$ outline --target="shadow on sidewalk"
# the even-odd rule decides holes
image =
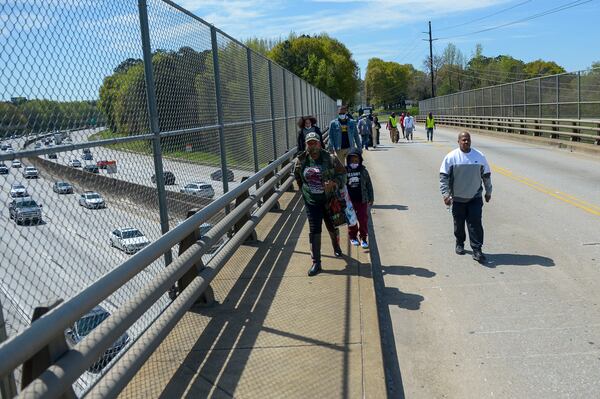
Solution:
[[[375,204],[371,206],[371,209],[382,209],[386,210],[389,209],[402,211],[404,210],[408,210],[408,206],[404,205],[390,204],[391,205]]]
[[[292,339],[298,342],[296,346],[312,345],[343,353],[342,397],[348,396],[349,354],[349,297],[351,266],[347,266],[346,309],[339,310],[346,313],[344,342],[329,342],[279,329],[265,324],[269,312],[289,312],[288,317],[294,314],[294,309],[273,309],[273,303],[284,278],[284,274],[296,249],[297,240],[309,239],[301,236],[306,220],[301,196],[295,196],[287,206],[285,212],[280,216],[243,269],[222,304],[209,308],[193,307],[191,311],[210,317],[206,327],[196,333],[200,335],[186,357],[161,393],[160,398],[188,397],[194,398],[201,394],[234,397],[246,368],[249,364],[253,351],[260,351],[264,348],[255,346],[260,334],[265,332],[283,339]],[[265,397],[269,395],[268,373],[262,375],[260,370],[249,371],[256,374],[257,391],[264,390]],[[288,361],[303,364],[302,358]],[[277,368],[277,364],[268,366]]]

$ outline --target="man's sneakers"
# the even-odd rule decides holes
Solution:
[[[358,240],[354,238],[352,238],[351,237],[350,242],[353,246],[359,246],[360,244]]]
[[[480,263],[484,263],[486,261],[486,257],[485,256],[480,249],[478,250],[473,250],[472,258],[476,261]]]
[[[364,249],[368,249],[369,247],[368,243],[364,238],[361,243],[361,247]]]
[[[464,245],[458,244],[456,244],[455,250],[456,254],[460,255],[464,255],[465,253]]]

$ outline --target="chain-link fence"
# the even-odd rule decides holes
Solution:
[[[595,119],[600,118],[600,68],[591,70],[560,74],[471,90],[419,101],[419,115],[426,115],[429,111],[436,115],[515,117],[569,119]]]
[[[58,298],[65,299],[73,296],[184,219],[190,208],[201,208],[296,145],[297,119],[302,115],[314,115],[322,125],[335,116],[335,102],[313,86],[185,10],[168,1],[73,2],[51,1],[3,2],[0,20],[0,184],[0,307],[5,323],[0,325],[0,338],[18,333],[30,324],[34,308]],[[167,255],[64,332],[69,346],[77,343],[172,260]],[[167,295],[116,343],[78,382],[77,390],[84,391],[100,372],[155,319],[169,302]]]

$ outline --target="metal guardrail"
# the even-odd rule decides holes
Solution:
[[[245,217],[259,200],[275,190],[225,245],[217,258],[213,258],[205,267],[200,267],[196,276],[163,313],[122,357],[113,368],[98,381],[90,393],[91,397],[112,397],[118,394],[191,305],[200,297],[223,266],[293,181],[291,161],[296,153],[294,148],[223,196],[199,211],[80,293],[57,307],[34,322],[20,334],[12,337],[0,345],[0,379],[5,377],[58,338],[64,337],[64,331],[84,314],[116,291],[165,253],[197,231],[200,225],[244,194],[248,197],[177,258],[142,289],[74,347],[61,354],[54,354],[57,360],[21,392],[19,397],[51,398],[59,397],[69,390],[72,383],[94,363],[110,345],[114,342],[159,298],[185,274],[202,263],[201,257],[210,248],[240,220]],[[264,182],[253,194],[248,196],[248,190],[275,171],[275,176]],[[282,178],[284,183],[275,189]],[[287,164],[278,171],[281,164]]]
[[[443,115],[441,116],[434,116],[436,124],[495,131],[523,135],[530,135],[538,137],[545,137],[560,140],[565,140],[600,145],[600,120],[559,119],[551,118],[496,117],[490,116],[451,116]],[[425,116],[417,116],[417,122],[425,122]]]

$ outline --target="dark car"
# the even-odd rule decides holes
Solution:
[[[220,169],[211,173],[210,176],[212,180],[221,181],[223,180],[222,175],[222,170]],[[234,172],[231,170],[227,169],[227,181],[229,182],[233,182],[234,180]]]
[[[82,159],[85,160],[93,160],[93,158],[92,154],[88,152],[89,153],[83,153],[82,155]]]
[[[4,164],[2,164],[4,163],[0,164],[0,174],[8,174],[9,172],[9,171],[8,167]]]
[[[88,335],[106,319],[110,316],[109,312],[101,306],[96,306],[89,312],[76,321],[72,326],[65,331],[66,342],[72,348]],[[129,343],[130,339],[127,333],[124,333],[109,347],[105,351],[97,361],[87,370],[92,373],[100,373],[104,367],[110,363],[125,346]]]
[[[175,176],[172,172],[168,171],[164,171],[163,174],[164,180],[164,184],[167,185],[174,185],[176,180]],[[152,183],[156,184],[156,175],[153,175],[151,178]]]
[[[48,159],[57,159],[57,154],[55,153],[48,153],[47,156]]]
[[[86,165],[83,167],[83,171],[90,173],[99,174],[99,169],[96,165],[90,164],[91,165]]]

